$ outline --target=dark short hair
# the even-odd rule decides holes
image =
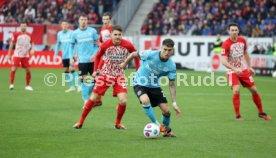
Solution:
[[[123,30],[121,26],[117,25],[113,26],[112,27],[112,32],[115,30],[122,32],[123,32]]]
[[[235,26],[239,28],[239,25],[236,23],[229,23],[227,29],[228,30],[230,30],[230,27]]]
[[[174,47],[174,41],[171,39],[166,39],[165,40],[164,39],[162,43],[163,47],[164,45],[170,47]]]
[[[28,24],[27,21],[28,20],[23,20],[18,23],[20,24]]]
[[[63,19],[59,22],[61,23],[64,22],[69,23],[67,19]]]
[[[104,12],[102,16],[109,16],[110,20],[112,17],[110,12],[105,12],[105,14]]]
[[[80,17],[88,18],[89,17],[85,14],[80,14],[79,18],[77,19],[80,19]]]

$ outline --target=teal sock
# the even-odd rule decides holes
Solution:
[[[165,115],[167,114],[162,114],[162,124],[167,127],[170,125],[170,114]]]
[[[157,120],[155,116],[154,111],[151,105],[149,104],[147,105],[143,105],[143,108],[144,112],[150,120],[154,123],[155,123],[160,126],[160,124]]]
[[[87,85],[88,95],[89,97],[91,95],[93,87],[94,87],[94,83],[89,83],[89,85]]]
[[[78,73],[75,71],[71,71],[72,74],[74,79],[75,83],[76,86],[80,86],[79,78],[78,77]]]
[[[70,88],[74,88],[73,79],[73,78],[69,73],[65,73],[65,78],[67,83],[68,81],[68,85],[69,83]]]
[[[81,93],[82,91],[82,96],[85,103],[87,101],[89,97],[88,92],[88,86],[87,88],[86,83],[82,82],[81,86],[82,90]]]

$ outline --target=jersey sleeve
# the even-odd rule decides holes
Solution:
[[[169,72],[167,76],[168,76],[169,80],[173,81],[174,80],[176,79],[176,66],[174,63],[172,66],[172,70],[170,71]]]
[[[92,37],[94,41],[96,41],[100,38],[99,37],[96,30],[94,29],[93,33],[94,31],[93,36],[94,37]]]
[[[96,71],[101,68],[103,64],[102,62],[101,64],[101,59],[105,51],[104,46],[104,44],[102,44],[99,49],[95,57],[94,66],[94,72],[98,72]]]
[[[220,55],[225,56],[227,56],[228,58],[230,49],[227,43],[225,41],[222,45],[222,54]]]
[[[129,42],[128,43],[128,47],[127,48],[130,53],[137,51],[136,50],[133,44]]]
[[[18,34],[17,33],[13,33],[11,40],[11,42],[16,43]]]

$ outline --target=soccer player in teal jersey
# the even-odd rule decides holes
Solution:
[[[73,81],[74,78],[75,80],[75,81],[78,85],[78,74],[75,70],[75,67],[73,58],[72,43],[72,37],[73,31],[67,28],[70,26],[66,20],[62,20],[61,25],[62,30],[58,32],[57,37],[57,43],[54,55],[55,57],[56,58],[60,49],[61,46],[62,54],[62,61],[64,69],[65,77],[66,81],[68,82],[70,87],[69,89],[65,91],[66,93],[70,92],[75,91],[75,87]],[[78,90],[80,90],[79,84],[78,86]],[[72,75],[70,75],[69,71],[70,71]]]
[[[169,86],[172,99],[173,103],[172,104],[177,116],[181,113],[180,109],[177,105],[176,100],[176,90],[174,81],[176,77],[176,66],[171,57],[173,53],[174,42],[170,39],[165,39],[162,43],[161,50],[147,50],[140,52],[136,52],[129,55],[127,59],[121,64],[121,68],[125,68],[126,66],[133,58],[138,56],[142,61],[140,67],[135,75],[133,83],[135,93],[140,101],[143,107],[144,112],[152,122],[160,126],[160,130],[163,134],[164,137],[175,137],[175,134],[171,133],[170,122],[170,112],[168,106],[167,100],[160,86],[160,77],[167,76],[169,80]],[[155,116],[153,108],[157,106],[159,106],[162,112],[162,125],[158,122]]]
[[[73,33],[72,42],[73,48],[76,47],[76,51],[78,58],[79,66],[78,64],[79,70],[79,75],[81,80],[82,96],[85,104],[92,91],[93,86],[94,84],[92,80],[91,81],[91,75],[93,74],[94,62],[94,57],[96,53],[95,49],[95,44],[98,40],[98,36],[97,31],[93,28],[87,26],[87,23],[88,19],[86,15],[81,15],[78,20],[79,24],[79,28],[74,31]],[[88,72],[89,74],[90,76],[88,76]]]

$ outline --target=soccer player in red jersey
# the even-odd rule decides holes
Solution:
[[[222,49],[222,61],[223,65],[227,68],[227,78],[233,92],[232,100],[236,116],[236,120],[240,121],[244,119],[243,118],[240,113],[240,89],[239,82],[244,87],[248,88],[252,95],[252,99],[256,105],[258,112],[258,116],[266,120],[272,120],[263,110],[262,103],[261,99],[254,82],[253,77],[255,73],[254,69],[250,65],[250,59],[249,55],[247,51],[247,45],[245,39],[239,35],[239,29],[238,24],[234,23],[229,24],[227,29],[229,34],[229,38],[223,42]]]
[[[125,129],[124,125],[121,124],[121,120],[124,114],[126,109],[127,97],[127,89],[124,76],[124,70],[119,66],[127,57],[131,53],[135,52],[136,50],[133,45],[128,41],[122,38],[122,28],[119,26],[112,26],[112,32],[111,39],[108,40],[101,44],[100,48],[95,58],[94,71],[93,75],[95,78],[98,71],[99,62],[102,57],[104,63],[101,69],[101,72],[97,78],[96,82],[94,86],[93,92],[90,98],[86,103],[83,110],[79,123],[78,121],[73,127],[77,129],[81,128],[88,114],[91,110],[96,105],[96,101],[98,96],[103,96],[109,87],[113,85],[113,96],[118,98],[119,102],[117,108],[117,115],[115,123],[115,129]]]
[[[100,35],[99,40],[101,44],[109,39],[111,39],[112,26],[111,21],[111,13],[107,12],[105,12],[102,17],[102,21],[103,25],[100,30]],[[102,100],[100,95],[99,95],[97,100],[96,102],[96,106],[101,106],[102,104]],[[138,70],[140,61],[139,62],[139,58],[134,58],[136,69],[137,70]],[[101,69],[104,63],[101,57],[99,64],[98,63],[98,68]]]
[[[31,55],[34,54],[34,44],[32,40],[32,36],[30,33],[26,32],[27,27],[27,23],[25,22],[21,22],[20,25],[21,32],[15,32],[11,40],[8,52],[8,58],[12,63],[12,65],[10,75],[10,84],[9,89],[12,90],[14,89],[14,80],[17,68],[21,65],[26,71],[26,85],[25,90],[32,91],[33,91],[33,88],[30,86],[31,76],[29,61],[29,50],[31,49],[30,53]],[[15,43],[15,50],[13,56],[14,57],[11,57],[11,53],[14,45]]]

